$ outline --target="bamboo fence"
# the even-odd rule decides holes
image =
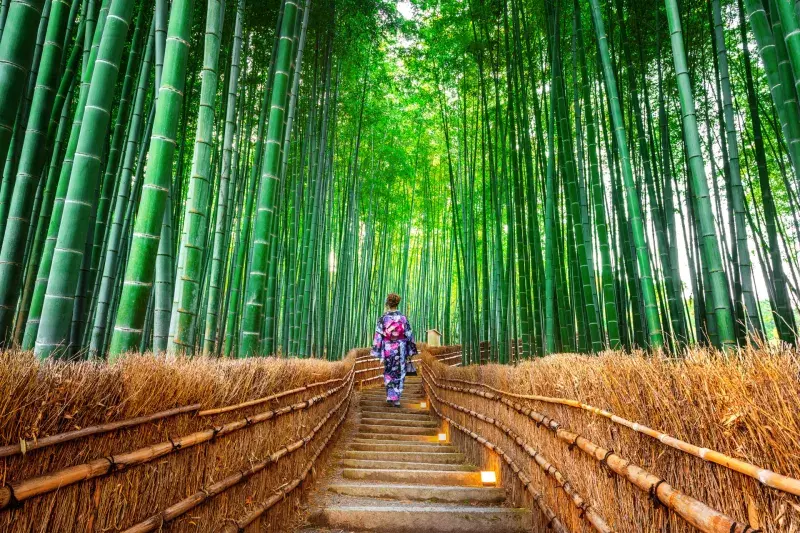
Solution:
[[[536,504],[543,516],[543,524],[547,529],[551,529],[559,533],[569,533],[569,530],[565,528],[561,521],[544,500],[543,494],[536,489],[530,479],[512,457],[501,448],[478,434],[459,424],[454,420],[446,416],[438,409],[436,405],[433,405],[434,412],[451,427],[454,427],[464,434],[475,440],[479,444],[483,446],[492,453],[497,454],[516,475],[522,485]]]
[[[586,502],[615,531],[716,531],[800,531],[800,501],[791,491],[798,466],[798,415],[790,398],[799,391],[796,353],[788,352],[752,352],[734,358],[698,351],[682,362],[609,353],[598,357],[556,356],[514,367],[496,366],[449,368],[426,356],[424,376],[432,405],[465,428],[500,445],[519,463],[533,468],[527,473],[569,530],[580,530],[593,521],[579,503]],[[721,402],[759,406],[735,418],[738,447],[734,453],[724,447],[730,428],[731,415],[717,418]],[[749,470],[781,472],[787,492],[766,487],[767,475],[755,480]],[[490,459],[455,432],[451,437],[478,463],[486,463]],[[643,421],[674,437],[655,437],[634,429],[632,420]],[[710,454],[714,450],[738,461],[738,468],[729,468],[730,462],[712,460]],[[692,452],[690,441],[705,444],[704,458]],[[768,419],[770,439],[760,439]],[[650,416],[633,417],[629,413],[635,409]],[[770,391],[768,400],[760,400],[765,388]],[[591,405],[604,405],[603,415]],[[677,447],[671,438],[689,445]],[[624,418],[629,424],[621,423],[612,417]],[[733,391],[751,394],[736,397]],[[564,400],[567,394],[580,400]],[[626,416],[609,415],[617,410]]]
[[[286,531],[305,490],[288,490],[288,486],[300,487],[313,465],[326,461],[329,445],[346,414],[355,380],[355,350],[342,362],[264,358],[235,361],[132,356],[116,364],[36,362],[30,354],[7,352],[0,355],[0,444],[7,455],[0,457],[0,531],[52,530],[57,531],[156,530],[168,523],[171,531],[218,530],[227,524],[241,522],[254,530]],[[281,497],[248,520],[269,496],[278,493]]]
[[[569,497],[579,513],[594,530],[603,533],[609,533],[613,531],[602,516],[577,492],[563,474],[539,452],[529,445],[515,432],[500,421],[491,418],[470,409],[454,404],[443,399],[435,392],[442,388],[431,375],[423,376],[423,380],[429,395],[435,399],[437,404],[446,406],[471,416],[489,424],[495,425],[502,431],[516,444],[524,449],[542,471],[553,479]]]

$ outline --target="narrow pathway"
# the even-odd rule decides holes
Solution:
[[[420,378],[411,377],[407,379],[401,408],[387,406],[382,388],[362,392],[355,431],[341,439],[333,460],[340,461],[332,476],[322,483],[318,493],[312,496],[312,508],[307,528],[301,533],[372,531],[386,533],[461,533],[482,532],[505,533],[529,531],[530,519],[526,511],[503,506],[506,497],[502,488],[482,487],[479,469],[465,462],[465,457],[452,446],[438,443],[437,423],[421,405],[424,395]]]

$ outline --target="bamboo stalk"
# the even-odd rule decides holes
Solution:
[[[322,420],[312,429],[310,433],[294,442],[284,445],[261,461],[250,463],[248,467],[238,471],[231,475],[198,491],[190,496],[174,504],[160,512],[126,529],[123,533],[142,533],[156,530],[232,487],[248,479],[269,466],[278,462],[311,441],[322,428],[331,418],[333,414],[341,408],[344,403],[350,399],[353,385],[352,380],[348,392],[336,406],[332,408]],[[335,433],[348,411],[346,408],[331,433]]]
[[[501,390],[482,383],[465,380],[439,377],[440,380],[482,387],[504,396],[566,406],[587,411],[594,414],[608,419],[615,423],[626,427],[636,432],[650,437],[666,445],[683,452],[748,476],[759,481],[763,485],[800,496],[800,480],[774,472],[770,470],[729,456],[717,451],[694,445],[649,427],[618,416],[610,412],[576,400],[535,395],[523,395]]]
[[[549,417],[496,395],[486,392],[443,385],[438,384],[432,377],[435,387],[461,393],[474,395],[502,403],[551,431],[561,440],[569,445],[580,449],[598,462],[605,463],[611,471],[626,479],[633,485],[643,491],[651,494],[658,502],[674,511],[691,525],[707,533],[742,533],[755,531],[749,525],[740,523],[730,517],[679,491],[663,480],[618,455],[567,429],[562,428],[558,422]]]
[[[92,461],[18,482],[12,482],[0,488],[0,511],[13,503],[21,503],[30,498],[51,492],[82,481],[98,477],[136,465],[145,463],[185,448],[197,445],[237,431],[243,428],[285,415],[292,412],[304,410],[322,401],[345,387],[345,383],[304,401],[282,407],[278,409],[266,411],[221,426],[195,432],[186,436],[171,438],[167,441],[148,446],[132,451],[97,459]]]
[[[43,438],[29,441],[22,439],[19,444],[14,444],[0,447],[0,458],[20,454],[24,455],[29,452],[50,446],[67,442],[89,436],[131,427],[181,414],[198,410],[202,406],[199,404],[193,404],[139,417],[87,427],[79,430],[61,433]]]
[[[346,381],[353,375],[352,369],[346,376],[325,381],[313,383],[285,391],[272,395],[228,406],[200,411],[197,416],[208,416],[215,415],[257,405],[307,390],[315,387],[327,385],[332,383]]]

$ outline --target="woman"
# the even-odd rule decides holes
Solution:
[[[384,379],[387,392],[387,403],[395,407],[399,407],[406,371],[407,359],[418,353],[411,327],[406,317],[397,310],[401,300],[399,295],[392,293],[387,296],[385,304],[385,312],[378,320],[371,353],[374,357],[380,358],[384,366]]]

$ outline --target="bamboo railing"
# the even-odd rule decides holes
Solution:
[[[616,415],[610,412],[576,400],[535,395],[524,395],[498,389],[487,384],[466,380],[450,378],[441,378],[442,381],[464,384],[484,388],[505,397],[565,406],[586,411],[609,420],[615,423],[652,438],[665,445],[703,460],[710,463],[714,463],[750,477],[758,481],[765,486],[777,489],[800,497],[800,479],[792,478],[732,457],[711,449],[694,445],[642,424],[637,423]]]
[[[428,371],[427,375],[423,374],[423,380],[428,394],[434,398],[438,404],[442,404],[497,427],[526,452],[530,457],[545,474],[553,479],[570,499],[580,514],[594,530],[603,533],[610,533],[614,531],[585,498],[580,495],[562,473],[538,451],[528,444],[515,432],[509,427],[497,420],[472,410],[447,401],[438,396],[435,389],[440,387]],[[432,381],[434,386],[430,386]]]
[[[193,404],[143,416],[89,427],[45,437],[40,439],[32,440],[21,439],[19,443],[0,447],[0,458],[7,457],[19,454],[24,454],[50,446],[61,444],[86,437],[115,431],[165,419],[176,415],[194,412],[200,409],[201,404]]]
[[[441,413],[435,405],[433,405],[434,412],[451,426],[456,428],[460,431],[502,458],[517,475],[519,480],[533,499],[546,519],[546,525],[548,529],[551,529],[559,533],[569,533],[569,531],[544,500],[542,493],[535,488],[531,481],[520,466],[514,461],[512,457],[501,448],[480,435],[459,424],[454,420]]]
[[[164,510],[125,530],[124,533],[143,533],[158,530],[168,523],[205,502],[224,492],[235,485],[241,483],[270,466],[278,463],[284,458],[311,442],[317,434],[332,418],[335,412],[342,411],[334,427],[325,443],[318,451],[312,463],[344,420],[351,397],[353,383],[350,379],[348,392],[307,435],[300,439],[282,446],[262,460],[250,463],[248,467],[198,491],[192,495],[172,505]]]
[[[454,419],[443,411],[448,409],[466,416],[478,426],[482,424],[493,428],[514,444],[538,466],[541,471],[554,481],[571,500],[578,516],[587,522],[597,531],[612,531],[611,527],[562,474],[552,462],[548,460],[530,443],[526,441],[514,424],[498,419],[502,409],[492,408],[499,415],[491,416],[476,407],[482,405],[503,407],[508,411],[531,421],[531,426],[545,429],[570,450],[576,449],[595,462],[600,470],[625,480],[633,487],[650,497],[654,504],[671,510],[689,525],[702,531],[718,533],[752,533],[759,530],[736,520],[675,488],[664,480],[626,459],[618,452],[599,445],[575,431],[570,430],[550,417],[512,400],[516,397],[532,400],[543,400],[539,397],[531,397],[500,391],[482,383],[449,377],[447,368],[439,364],[430,354],[426,354],[422,365],[423,381],[434,411],[453,426]],[[443,397],[442,393],[455,394],[464,399],[473,398],[468,405]],[[476,431],[456,422],[455,427],[463,432],[480,436]],[[445,384],[458,382],[472,386],[467,388]],[[571,407],[580,407],[579,402],[565,404]],[[656,437],[661,443],[669,439]],[[564,405],[564,401],[550,402]]]
[[[136,465],[143,464],[190,447],[217,439],[251,426],[292,413],[306,409],[343,389],[350,382],[352,371],[348,375],[347,382],[306,400],[276,409],[266,411],[228,423],[218,427],[213,427],[128,452],[105,457],[26,480],[10,483],[0,489],[0,511],[14,502],[17,506],[26,500],[76,483],[112,473]]]
[[[241,514],[243,493],[247,495],[246,514],[237,523],[244,527],[256,521],[270,509],[280,508],[268,518],[272,527],[292,518],[294,504],[282,504],[303,482],[326,451],[347,415],[356,381],[356,354],[352,350],[349,359],[343,363],[309,362],[308,383],[298,386],[294,376],[288,389],[257,398],[203,410],[200,404],[186,405],[148,415],[86,427],[0,448],[11,467],[0,462],[0,531],[26,531],[36,522],[46,529],[106,530],[111,519],[116,530],[154,531],[180,521],[179,529],[188,524],[220,530],[230,525],[222,518],[230,515],[232,509]],[[50,467],[51,457],[70,463],[58,446],[84,446],[83,450],[115,448],[154,437],[160,440],[85,460],[83,453],[74,457],[81,462],[57,468]],[[261,367],[278,368],[271,378],[279,385],[283,380],[280,372],[302,370],[304,362],[265,361],[242,363],[246,379],[266,377]],[[345,368],[345,372],[336,378],[311,380],[316,376],[335,373],[326,368]],[[217,396],[235,399],[247,390],[239,388]],[[51,454],[39,458],[26,452],[51,447]],[[47,471],[15,478],[15,473],[35,471],[40,464]],[[253,506],[249,499],[272,494],[264,503]],[[279,401],[305,392],[313,393],[284,404]],[[218,465],[206,475],[209,458]],[[81,496],[89,489],[93,495],[90,502]],[[98,507],[111,515],[98,516]],[[152,474],[158,472],[158,479],[154,487]],[[200,480],[203,484],[191,486],[191,480]],[[94,509],[88,513],[77,508]],[[176,502],[173,494],[182,495]],[[196,522],[202,514],[204,522]],[[150,492],[157,487],[158,495]]]

